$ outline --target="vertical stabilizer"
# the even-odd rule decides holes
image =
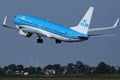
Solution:
[[[89,29],[92,16],[94,9],[94,7],[90,7],[84,16],[81,20],[79,24],[77,26],[73,27],[70,28],[78,32],[85,34],[87,34]]]

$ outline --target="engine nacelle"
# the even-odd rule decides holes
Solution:
[[[21,30],[19,30],[19,34],[22,36],[27,37],[31,37],[33,35],[31,33],[25,32]]]

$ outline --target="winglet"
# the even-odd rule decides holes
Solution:
[[[113,26],[113,28],[117,27],[117,26],[119,22],[119,18],[118,18]]]
[[[8,16],[5,16],[3,21],[2,26],[4,26],[4,27],[16,30],[17,29],[6,25],[7,17]]]
[[[3,26],[5,26],[6,25],[7,17],[8,16],[5,16],[3,22]]]

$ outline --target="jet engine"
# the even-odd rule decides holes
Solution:
[[[26,32],[22,31],[24,30],[19,30],[19,34],[22,36],[27,37],[31,37],[32,35],[32,33]]]

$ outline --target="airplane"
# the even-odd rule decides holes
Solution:
[[[30,15],[22,14],[18,14],[20,15],[15,16],[14,20],[13,20],[16,26],[16,28],[6,25],[7,16],[6,15],[3,21],[2,25],[7,28],[18,30],[20,35],[24,36],[25,37],[30,37],[34,34],[36,34],[38,38],[37,41],[37,43],[43,43],[43,39],[40,37],[46,37],[50,38],[55,39],[56,44],[57,43],[66,42],[80,42],[88,40],[88,38],[94,36],[92,37],[97,36],[102,36],[100,35],[92,35],[88,34],[88,32],[95,31],[111,29],[116,28],[118,24],[119,20],[119,17],[116,21],[113,26],[109,27],[101,28],[97,28],[89,29],[92,16],[93,15],[94,7],[90,6],[86,13],[77,26],[71,27],[69,27],[61,25],[56,24],[52,22],[49,22],[49,21],[34,17]],[[105,36],[104,34],[103,36]]]

